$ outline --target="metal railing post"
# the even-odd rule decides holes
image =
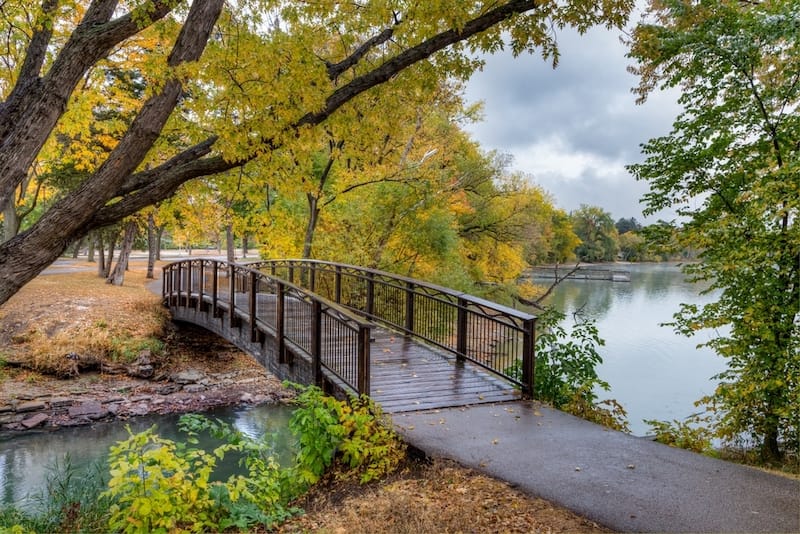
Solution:
[[[535,365],[535,328],[536,318],[523,321],[523,343],[522,366],[522,392],[524,397],[531,399],[534,395]]]
[[[203,300],[205,280],[205,260],[199,260],[199,275],[198,290],[197,311],[203,311]]]
[[[285,288],[283,283],[277,283],[276,294],[276,330],[278,357],[278,363],[292,363],[291,359],[287,353],[285,341]]]
[[[365,307],[365,314],[372,317],[374,309],[374,274],[370,272],[371,273],[367,273],[367,291]]]
[[[250,332],[250,338],[251,342],[256,342],[258,338],[258,334],[256,325],[257,305],[257,273],[254,271],[250,271],[249,306]]]
[[[415,319],[414,314],[415,313],[414,304],[415,300],[414,295],[415,284],[412,282],[408,282],[405,290],[406,294],[405,315],[405,327],[408,332],[414,332],[414,323]]]
[[[341,267],[337,265],[335,266],[334,285],[334,302],[341,305]]]
[[[364,326],[360,326],[358,334],[358,348],[357,352],[358,358],[358,366],[357,387],[359,395],[369,395],[371,386],[370,381],[370,343],[371,331],[370,327]]]
[[[235,294],[236,286],[235,271],[235,267],[231,264],[229,264],[229,324],[232,329],[235,325]]]
[[[467,301],[459,297],[457,303],[457,315],[456,334],[457,338],[456,343],[456,353],[457,360],[462,361],[466,358],[467,352],[468,317],[467,312]]]
[[[212,260],[213,271],[212,274],[212,317],[216,318],[218,315],[218,271],[219,265],[216,260]]]
[[[322,307],[320,302],[315,299],[312,302],[311,350],[314,383],[319,387],[323,387],[323,378],[321,361],[322,321]]]

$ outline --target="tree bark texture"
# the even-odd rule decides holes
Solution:
[[[151,211],[148,215],[147,235],[148,251],[148,257],[146,277],[148,279],[154,279],[154,269],[156,258],[158,242],[157,237],[155,219],[155,214]]]

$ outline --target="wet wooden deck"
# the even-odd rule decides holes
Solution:
[[[396,413],[517,400],[521,394],[511,384],[469,362],[458,362],[455,358],[436,348],[382,328],[374,328],[372,332],[371,355],[371,396],[388,413]]]

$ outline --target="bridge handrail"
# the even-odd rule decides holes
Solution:
[[[533,396],[535,316],[468,294],[418,280],[378,270],[319,260],[280,259],[247,263],[251,267],[300,285],[364,316],[444,349],[456,355],[459,360],[466,359],[519,385],[526,396]],[[521,364],[521,373],[511,371]]]
[[[174,262],[163,266],[162,296],[167,305],[209,310],[213,317],[224,317],[232,327],[237,325],[242,319],[249,324],[251,342],[257,341],[266,333],[273,335],[277,343],[278,362],[291,364],[294,350],[304,353],[311,359],[316,384],[321,384],[323,369],[334,375],[357,394],[370,394],[369,343],[372,325],[350,310],[284,279],[264,273],[247,265],[231,263],[224,261],[198,258]],[[300,328],[291,328],[287,321],[287,311],[290,306],[304,318]],[[336,340],[324,347],[326,339]]]

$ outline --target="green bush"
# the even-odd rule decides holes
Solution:
[[[569,334],[563,326],[566,315],[552,308],[539,315],[537,326],[534,397],[559,409],[618,430],[629,431],[625,411],[616,400],[610,399],[598,402],[595,391],[597,387],[606,391],[610,389],[609,384],[599,378],[595,367],[603,362],[597,348],[605,344],[593,320],[578,319]],[[504,371],[519,380],[522,375],[521,361],[517,360],[513,366]]]
[[[655,440],[664,444],[697,452],[709,454],[714,451],[712,441],[715,433],[709,426],[711,422],[710,416],[703,416],[696,414],[683,421],[673,420],[674,421],[644,420],[649,425],[651,430],[655,435]]]

